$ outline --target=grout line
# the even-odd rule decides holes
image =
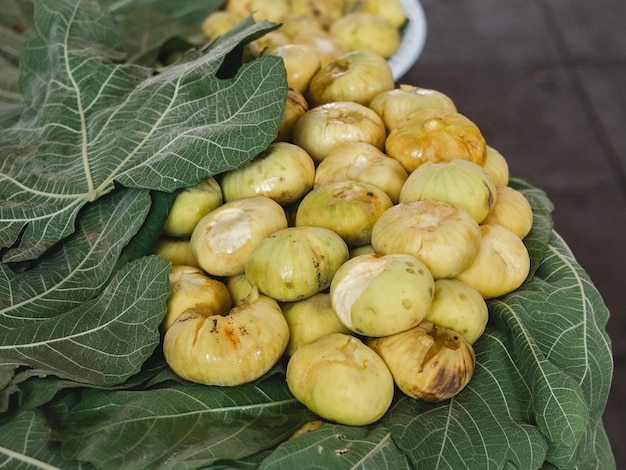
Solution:
[[[590,65],[609,67],[615,63],[602,63],[586,60],[574,60],[567,46],[562,32],[549,3],[544,0],[537,0],[548,30],[552,36],[561,61],[561,65],[565,69],[588,120],[610,168],[617,181],[622,198],[626,201],[626,173],[620,163],[619,153],[612,143],[610,136],[602,122],[600,115],[581,78],[579,71],[581,66]]]

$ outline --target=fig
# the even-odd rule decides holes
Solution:
[[[405,254],[364,254],[350,259],[339,268],[331,283],[330,290],[331,305],[342,323],[353,332],[370,337],[386,336],[412,328],[421,322],[429,311],[434,293],[434,279],[427,267],[415,257]]]
[[[314,74],[320,69],[321,65],[320,60],[312,46],[304,44],[297,44],[292,43],[266,48],[260,55],[272,55],[282,58],[286,69],[288,87],[295,89],[303,93],[307,90],[310,81]]]
[[[393,376],[395,383],[402,392],[412,398],[430,402],[439,402],[453,397],[463,390],[472,377],[475,366],[475,353],[472,345],[454,330],[440,327],[426,321],[407,331],[384,337],[367,339],[367,345],[383,358]]]
[[[382,189],[369,183],[354,181],[338,181],[312,190],[303,198],[297,209],[295,222],[295,226],[315,226],[328,228],[341,236],[349,247],[369,244],[373,225],[384,211],[393,206],[391,199]]]
[[[348,13],[361,12],[375,15],[384,18],[397,28],[400,29],[407,23],[407,17],[402,2],[399,0],[345,0],[344,12]]]
[[[193,266],[177,265],[170,268],[169,276],[170,292],[167,302],[167,313],[161,324],[161,330],[166,331],[186,309],[192,308],[204,315],[224,315],[231,309],[231,297],[226,285],[220,281],[209,277],[200,269]]]
[[[163,235],[174,237],[189,237],[200,219],[223,203],[223,195],[221,187],[214,177],[210,177],[192,186],[181,190],[177,194],[164,225],[163,230]]]
[[[480,226],[468,212],[454,205],[441,201],[425,200],[406,203],[400,203],[385,211],[376,222],[372,230],[371,243],[375,251],[381,254],[404,253],[413,255],[425,264],[435,278],[452,278],[468,268],[474,261],[479,251],[481,240]]]
[[[309,154],[299,146],[288,142],[274,142],[252,160],[236,169],[225,172],[222,176],[221,183],[224,198],[226,202],[247,197],[264,196],[273,200],[282,205],[286,205],[299,200],[313,187],[315,172],[315,164]]]
[[[234,200],[224,204],[202,218],[194,229],[190,239],[190,243],[192,254],[204,271],[214,276],[228,277],[244,272],[246,262],[254,247],[268,235],[289,225],[283,208],[275,201],[265,196],[254,196]]]
[[[387,156],[384,152],[372,145],[365,142],[347,142],[332,149],[319,164],[316,169],[314,180],[314,189],[330,183],[349,180],[354,181],[360,181],[373,184],[382,189],[390,198],[394,204],[398,202],[400,193],[408,175],[400,163],[396,160]]]
[[[488,308],[485,300],[477,290],[465,283],[456,279],[436,279],[435,288],[431,306],[424,320],[432,323],[440,327],[451,329],[462,335],[471,345],[484,333],[488,318]]]
[[[391,67],[385,58],[379,54],[366,50],[355,50],[346,53],[332,60],[321,67],[311,78],[307,94],[307,100],[313,107],[328,103],[340,101],[347,101],[367,105],[374,97],[380,93],[394,88],[395,83]]]
[[[490,176],[496,186],[507,186],[509,183],[509,168],[508,163],[504,156],[496,149],[488,145],[483,166],[485,170]]]
[[[512,187],[500,185],[496,186],[497,196],[497,202],[482,223],[494,223],[502,225],[514,232],[521,239],[525,238],[532,228],[534,218],[531,205],[524,195]]]
[[[379,149],[383,149],[386,136],[384,124],[378,115],[372,110],[361,104],[349,101],[340,101],[313,107],[297,120],[293,128],[292,135],[293,143],[301,147],[308,152],[316,164],[320,163],[332,149],[346,142],[365,142]]]
[[[398,50],[401,40],[401,34],[399,28],[383,17],[372,13],[364,12],[353,12],[345,15],[333,22],[330,26],[328,30],[332,36],[336,37],[340,43],[344,45],[349,51],[364,50],[374,52],[385,58],[389,58]]]
[[[325,292],[321,292],[302,300],[281,304],[282,311],[289,326],[290,336],[286,351],[287,355],[291,356],[298,349],[302,346],[324,336],[335,333],[351,334],[352,332],[340,321],[332,307],[330,300],[330,294]]]
[[[310,46],[314,49],[322,67],[349,51],[325,30],[315,31],[317,30],[304,30],[290,37],[291,41],[296,44],[304,44]]]
[[[425,162],[413,171],[408,177],[401,190],[399,201],[404,203],[428,199],[446,202],[460,207],[470,213],[479,224],[483,221],[497,201],[497,191],[495,185],[481,165],[460,158],[445,162]]]
[[[201,25],[201,29],[207,40],[212,41],[225,33],[231,29],[243,19],[243,17],[236,13],[231,11],[221,10],[216,10],[207,16],[203,21]]]
[[[179,238],[160,237],[153,248],[152,253],[161,257],[169,261],[174,265],[183,265],[199,267],[199,266],[191,250],[189,239]]]
[[[336,271],[349,257],[349,250],[343,239],[333,231],[322,227],[306,226],[304,227],[289,227],[278,231],[268,236],[257,245],[250,255],[245,267],[245,273],[251,284],[257,288],[260,292],[281,302],[290,302],[304,299],[328,288]]]
[[[380,93],[373,98],[368,106],[379,114],[382,118],[388,132],[395,128],[412,113],[422,109],[431,108],[439,109],[449,112],[457,112],[456,106],[452,99],[443,93],[433,89],[424,88],[406,84],[401,84],[397,87]]]
[[[354,426],[364,426],[375,422],[383,416],[391,404],[394,393],[394,385],[393,378],[383,359],[356,337],[340,333],[335,333],[320,338],[299,348],[290,358],[287,365],[286,378],[288,386],[295,398],[323,419],[337,423]]]
[[[275,365],[284,353],[288,342],[289,332],[287,323],[277,302],[267,296],[260,296],[253,301],[244,303],[231,309],[227,315],[205,315],[193,308],[188,309],[182,313],[166,332],[163,341],[163,350],[166,361],[172,370],[179,376],[187,380],[205,385],[234,386],[251,382],[264,374]]]
[[[527,278],[530,270],[530,257],[527,249],[522,240],[511,230],[501,225],[491,223],[480,225],[481,236],[478,254],[470,266],[454,277],[474,287],[486,299],[499,297],[518,289]]]
[[[386,139],[385,150],[387,155],[398,160],[403,165],[409,174],[426,161],[449,161],[459,157],[483,166],[487,148],[486,142],[479,128],[467,117],[457,112],[451,112],[438,109],[428,108],[413,112],[390,131]]]
[[[290,142],[292,139],[292,131],[294,126],[297,121],[309,108],[308,104],[303,94],[299,91],[292,88],[288,88],[287,97],[283,113],[283,117],[281,121],[275,141],[283,141]]]

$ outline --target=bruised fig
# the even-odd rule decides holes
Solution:
[[[454,330],[440,327],[425,321],[414,328],[394,335],[378,338],[369,338],[366,344],[382,357],[392,374],[395,382],[399,389],[410,397],[430,402],[439,402],[453,397],[465,387],[472,377],[475,366],[475,353],[472,345]]]
[[[288,386],[295,398],[323,419],[345,425],[362,426],[376,422],[385,414],[391,404],[394,393],[393,377],[381,357],[356,337],[340,333],[335,333],[320,338],[299,348],[290,358],[287,366],[286,377]]]
[[[273,367],[283,354],[288,343],[289,331],[287,323],[277,302],[267,296],[261,296],[253,301],[244,303],[231,309],[226,315],[206,315],[193,308],[184,311],[166,332],[163,341],[163,349],[166,361],[175,373],[186,380],[207,385],[232,386],[248,383],[260,377]]]

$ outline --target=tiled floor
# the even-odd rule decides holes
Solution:
[[[626,171],[626,0],[448,0],[421,0],[428,22],[428,34],[425,48],[416,65],[399,81],[442,91],[455,100],[460,111],[479,125],[488,142],[508,159],[512,175],[523,178],[543,189],[555,204],[555,228],[564,238],[601,293],[611,313],[608,330],[613,343],[615,371],[604,422],[611,441],[618,469],[626,467],[626,449],[622,442],[626,434],[626,409],[620,405],[626,392]]]

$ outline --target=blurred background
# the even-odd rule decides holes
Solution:
[[[555,205],[555,229],[564,239],[601,294],[611,314],[607,328],[613,345],[615,367],[611,391],[604,418],[618,468],[626,468],[626,451],[624,444],[626,413],[621,402],[626,393],[626,190],[626,0],[447,0],[421,0],[427,21],[427,38],[423,52],[416,63],[398,82],[440,90],[454,100],[459,111],[477,124],[490,145],[500,151],[509,163],[511,175],[522,178],[544,190]]]

